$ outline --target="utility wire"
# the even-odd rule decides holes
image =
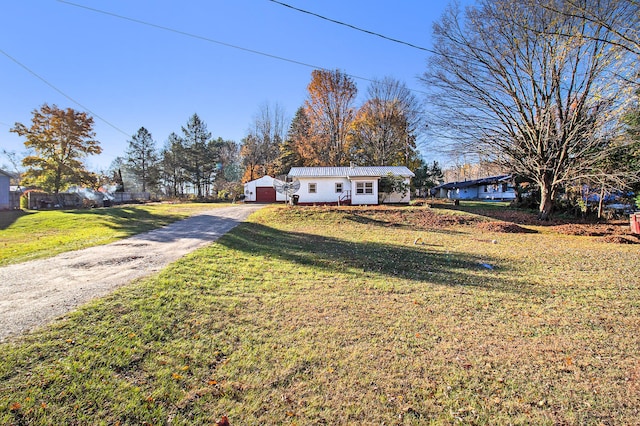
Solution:
[[[367,34],[375,36],[397,43],[408,46],[413,48],[431,53],[438,54],[433,50],[426,48],[407,42],[398,39],[392,38],[376,32],[365,29],[340,21],[329,18],[319,14],[295,7],[291,5],[275,0],[269,0],[269,1],[302,13],[308,14],[327,21],[350,28]]]
[[[134,18],[132,18],[103,10],[94,8],[64,0],[57,0],[58,2],[72,6],[124,20],[177,34],[239,50],[258,55],[282,61],[314,69],[318,69],[326,71],[331,71],[327,68],[288,58],[224,42],[203,36],[169,27]],[[374,82],[375,80],[368,78],[345,73],[349,77],[360,80],[370,82]],[[427,93],[412,89],[408,89],[418,93],[425,94]]]
[[[0,52],[5,56],[28,72],[35,77],[40,80],[60,94],[69,100],[82,108],[98,119],[124,135],[128,137],[131,136],[125,132],[99,115],[92,111],[88,108],[68,95],[60,89],[55,86],[44,78],[10,55],[6,52],[0,48]]]

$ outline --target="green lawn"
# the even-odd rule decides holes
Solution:
[[[46,211],[0,211],[0,266],[50,256],[64,252],[109,243],[119,239],[166,225],[177,220],[183,219],[199,211],[229,204],[208,204],[186,203],[184,204],[152,204],[106,208],[62,211],[58,210]]]
[[[636,424],[640,415],[640,259],[636,245],[606,243],[594,237],[558,235],[548,228],[526,227],[530,233],[486,232],[481,216],[428,208],[290,208],[274,206],[263,209],[215,243],[178,261],[158,275],[134,283],[71,314],[47,328],[0,347],[0,424],[213,424],[225,414],[232,425],[283,424]]]

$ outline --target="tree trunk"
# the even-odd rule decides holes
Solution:
[[[553,207],[554,199],[554,191],[550,182],[549,181],[549,177],[545,176],[540,183],[540,187],[541,197],[539,209],[538,219],[544,221],[549,221]]]
[[[604,203],[605,191],[604,187],[602,187],[600,193],[599,201],[598,206],[598,210],[597,215],[598,219],[601,219],[603,215],[604,207]]]

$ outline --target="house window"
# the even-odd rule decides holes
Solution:
[[[507,192],[508,190],[507,184],[505,183],[503,183],[502,186],[502,192]]]
[[[310,193],[314,193],[314,195],[317,191],[317,184],[315,183],[309,183],[308,186],[308,192]]]
[[[365,182],[365,194],[373,194],[373,182]]]
[[[342,193],[343,191],[343,183],[339,182],[335,184],[335,192],[338,193]]]
[[[488,190],[489,186],[487,185],[484,186],[484,191],[485,193],[489,191]]]
[[[373,194],[373,182],[357,182],[356,185],[356,194]]]

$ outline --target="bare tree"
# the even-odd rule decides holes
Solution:
[[[254,117],[248,131],[248,135],[242,140],[242,145],[241,154],[245,168],[243,181],[247,181],[267,175],[273,175],[278,167],[277,163],[280,156],[280,148],[284,138],[286,123],[285,113],[282,107],[277,103],[271,106],[266,102],[259,107],[259,111]]]
[[[416,165],[417,156],[416,141],[422,119],[420,103],[413,93],[400,81],[388,77],[382,80],[375,81],[368,87],[368,99],[358,111],[351,127],[350,137],[353,141],[351,149],[353,158],[359,163],[369,165],[401,165],[412,166]]]
[[[455,149],[496,161],[516,174],[531,180],[539,186],[541,194],[539,217],[546,220],[549,216],[560,187],[580,178],[598,173],[598,165],[619,148],[613,133],[616,129],[612,124],[629,98],[629,88],[623,84],[624,80],[615,78],[624,68],[627,56],[610,42],[613,36],[603,26],[591,23],[582,17],[558,13],[551,9],[538,7],[541,1],[482,0],[478,6],[466,8],[466,19],[462,20],[456,7],[451,7],[434,27],[436,54],[422,80],[432,92],[430,99],[438,111],[430,116],[430,127],[442,137],[454,142]],[[550,0],[554,7],[562,11],[566,4],[561,0]]]
[[[285,114],[283,108],[277,103],[271,106],[267,103],[263,103],[260,107],[258,112],[254,119],[253,126],[253,135],[257,140],[261,151],[262,163],[265,169],[264,174],[272,174],[277,160],[279,156],[279,148],[284,139],[286,123]]]
[[[555,13],[582,20],[591,24],[604,28],[612,37],[600,38],[596,35],[585,34],[585,37],[589,37],[599,41],[604,41],[628,51],[636,56],[640,56],[640,2],[636,0],[564,0],[564,7],[560,7],[556,2],[540,2],[539,6],[547,9]],[[574,34],[568,33],[558,33],[570,37]]]

